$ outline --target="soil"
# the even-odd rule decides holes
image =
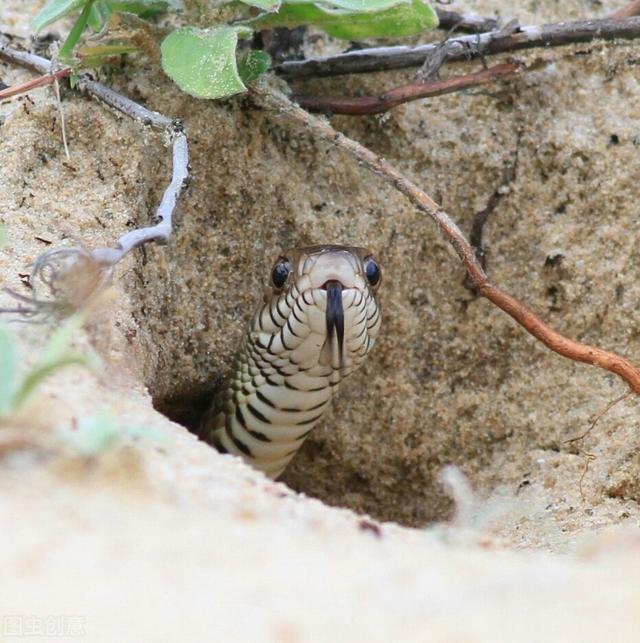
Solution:
[[[149,55],[102,72],[101,80],[153,109],[184,120],[189,138],[192,182],[180,206],[171,242],[138,250],[123,261],[106,296],[74,346],[98,354],[103,366],[94,371],[73,367],[50,378],[27,408],[0,428],[0,566],[12,579],[2,603],[0,639],[12,640],[8,629],[57,618],[57,640],[159,640],[333,641],[637,640],[639,606],[640,444],[636,398],[629,397],[604,415],[582,443],[571,442],[626,386],[609,373],[565,360],[546,350],[506,316],[466,288],[462,267],[432,224],[401,196],[343,154],[257,107],[245,96],[218,102],[198,101],[180,93]],[[466,232],[497,190],[502,195],[483,232],[490,277],[567,335],[640,361],[637,188],[640,181],[640,84],[637,79],[638,43],[621,42],[518,53],[529,70],[493,87],[406,104],[383,116],[331,118],[334,126],[382,155],[438,200]],[[314,243],[345,243],[369,247],[384,264],[382,336],[367,363],[346,382],[328,414],[277,484],[197,440],[188,430],[229,369],[270,264],[281,248]],[[0,104],[0,223],[7,241],[0,251],[2,285],[28,295],[24,276],[39,253],[60,245],[110,246],[124,231],[149,222],[170,175],[170,156],[163,136],[67,89],[61,101],[71,158],[64,157],[58,105],[52,90],[40,89]],[[538,0],[519,7],[499,0],[474,3],[474,12],[518,17],[523,24],[605,15],[621,3]],[[90,456],[77,455],[58,433],[104,411],[109,414],[118,434],[115,446]],[[0,31],[24,39],[41,2],[4,0],[0,9]],[[13,324],[25,369],[40,356],[49,331],[42,325]],[[348,78],[349,93],[366,95],[406,82],[412,70]],[[297,82],[295,92],[341,94],[344,78]],[[0,62],[0,79],[7,85],[34,77],[32,73]],[[308,54],[336,46],[312,33],[304,41]],[[515,177],[505,185],[503,170],[517,160]],[[455,74],[478,69],[478,62],[455,65]],[[3,291],[0,306],[13,304]]]

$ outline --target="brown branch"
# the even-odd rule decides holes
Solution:
[[[423,98],[443,95],[490,83],[496,80],[512,76],[518,71],[519,67],[518,63],[510,62],[472,73],[447,79],[428,82],[416,82],[392,89],[378,96],[348,97],[329,97],[293,96],[292,99],[302,107],[314,112],[354,115],[375,114],[384,112],[401,104]]]
[[[594,365],[616,374],[626,381],[633,392],[640,393],[640,370],[626,359],[614,353],[569,339],[549,326],[523,304],[491,283],[479,262],[473,249],[458,227],[449,216],[433,199],[405,177],[384,159],[362,145],[338,132],[326,121],[314,116],[289,100],[284,94],[266,87],[265,83],[258,83],[251,90],[258,104],[277,112],[321,138],[349,154],[403,194],[419,209],[430,217],[455,250],[466,269],[473,285],[481,296],[485,297],[508,314],[531,334],[553,351],[569,359]]]
[[[640,14],[640,0],[634,0],[623,7],[609,16],[611,19],[616,20],[624,19],[630,17]]]
[[[50,85],[57,79],[60,79],[69,76],[71,70],[66,68],[20,84],[10,86],[0,91],[0,100],[6,99],[32,90],[33,89]]]
[[[631,40],[640,38],[640,17],[631,17],[620,20],[610,18],[582,21],[571,21],[541,25],[521,26],[515,32],[493,31],[475,35],[462,36],[447,40],[446,61],[465,60],[475,57],[541,47],[554,47],[600,40],[610,41],[617,39]],[[301,61],[286,61],[274,67],[276,72],[287,79],[361,73],[420,66],[424,63],[426,57],[442,44],[436,43],[416,46],[398,46],[361,49],[333,56],[313,58]]]

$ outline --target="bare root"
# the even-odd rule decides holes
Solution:
[[[432,97],[462,91],[470,88],[484,85],[502,79],[513,77],[519,71],[519,65],[514,62],[508,62],[475,72],[443,80],[438,80],[427,82],[418,81],[389,90],[378,96],[348,97],[317,97],[293,95],[292,99],[302,107],[310,111],[334,114],[359,115],[381,113],[404,103],[428,97]]]

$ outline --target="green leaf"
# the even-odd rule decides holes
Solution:
[[[258,50],[251,50],[238,62],[238,72],[243,82],[247,83],[256,79],[266,71],[268,70],[271,64],[271,58],[266,52]]]
[[[81,47],[76,49],[76,54],[80,59],[101,57],[106,58],[112,56],[120,55],[137,51],[137,46],[125,43],[110,43],[108,44],[100,45],[89,47]]]
[[[76,428],[68,427],[61,428],[57,431],[58,437],[81,455],[88,457],[94,457],[105,451],[116,444],[121,437],[121,432],[112,414],[107,411],[103,411],[94,416],[81,418]]]
[[[355,12],[369,13],[389,8],[402,3],[409,4],[411,0],[320,0],[319,4],[326,5],[327,7],[338,8]],[[308,0],[238,0],[240,3],[256,7],[268,12],[273,12],[278,10],[282,4],[286,5],[297,4],[308,4]]]
[[[44,379],[61,368],[71,365],[80,365],[90,368],[97,368],[99,361],[97,357],[91,354],[85,355],[74,354],[69,351],[69,345],[74,334],[83,324],[86,317],[80,313],[71,317],[55,331],[45,347],[41,357],[25,376],[14,394],[10,410],[16,409],[27,400]]]
[[[149,17],[166,11],[169,6],[168,0],[134,0],[128,1],[102,0],[96,0],[90,8],[88,19],[88,24],[95,33],[102,30],[112,13],[119,12],[131,13],[143,17]],[[87,5],[92,0],[50,0],[34,19],[32,24],[33,28],[37,31],[67,15],[71,14]]]
[[[112,12],[127,13],[131,13],[141,17],[149,17],[161,13],[166,12],[169,6],[169,2],[165,0],[139,0],[124,2],[113,1],[109,0],[109,4]]]
[[[34,19],[32,23],[33,28],[37,31],[67,15],[76,11],[87,4],[88,0],[50,0],[37,15]]]
[[[263,14],[255,18],[246,21],[246,23],[257,31],[282,27],[293,28],[307,24],[317,24],[323,20],[325,14],[317,5],[310,3],[304,3],[294,4],[286,3],[276,14]]]
[[[105,26],[111,16],[112,10],[108,0],[97,0],[92,6],[88,18],[88,26],[95,32],[100,32]]]
[[[256,7],[265,11],[270,12],[276,11],[280,8],[281,4],[281,0],[240,0],[241,3],[251,6]]]
[[[359,13],[372,13],[390,8],[400,4],[411,4],[410,0],[319,0],[318,4]],[[284,4],[306,4],[309,0],[283,0]]]
[[[366,13],[323,8],[314,3],[305,3],[285,4],[277,14],[266,14],[245,22],[257,30],[283,26],[291,28],[306,24],[314,24],[333,37],[348,40],[355,40],[367,38],[388,38],[414,35],[437,26],[438,22],[436,14],[430,6],[421,0],[412,0],[383,10]]]
[[[80,62],[83,68],[94,68],[100,66],[115,56],[118,56],[138,51],[137,47],[133,45],[124,43],[113,43],[92,47],[80,47],[75,50],[75,56]]]
[[[68,354],[49,362],[40,364],[28,372],[17,391],[13,399],[12,410],[16,409],[24,403],[32,394],[39,385],[50,375],[66,366],[77,365],[87,367],[91,366],[88,357],[83,355]]]
[[[85,5],[79,17],[74,24],[65,41],[59,51],[59,59],[64,62],[72,63],[72,52],[81,37],[89,19],[94,0],[89,0],[89,4]]]
[[[322,28],[331,36],[347,40],[354,40],[366,38],[377,38],[398,37],[415,35],[434,28],[438,26],[438,20],[434,10],[422,0],[413,0],[410,5],[403,4],[384,10],[368,14],[356,14],[345,20],[344,18],[335,19]]]
[[[16,386],[18,362],[18,355],[15,340],[5,327],[0,326],[0,417],[9,413],[11,409],[14,392]]]
[[[204,30],[188,27],[177,29],[167,36],[161,46],[163,71],[184,91],[198,98],[224,98],[247,90],[238,72],[235,53],[238,37],[247,37],[253,32],[245,26],[225,26]]]

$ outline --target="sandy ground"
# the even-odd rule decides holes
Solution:
[[[341,155],[240,98],[220,103],[197,102],[180,94],[152,60],[142,59],[104,75],[104,82],[164,113],[186,120],[194,179],[179,212],[174,240],[125,259],[102,308],[76,343],[78,349],[96,351],[104,366],[96,373],[73,368],[49,380],[31,406],[0,431],[0,568],[3,572],[0,639],[119,641],[214,640],[229,641],[636,641],[640,616],[637,402],[630,398],[604,416],[583,446],[596,456],[585,475],[585,456],[564,441],[588,429],[590,419],[625,389],[613,376],[553,356],[464,286],[461,267],[428,221],[376,178]],[[485,228],[489,273],[565,333],[640,360],[636,312],[640,293],[637,250],[640,119],[637,44],[619,43],[522,54],[536,69],[498,87],[404,105],[385,117],[333,118],[334,125],[383,155],[438,199],[466,231],[501,182],[503,168],[518,153],[517,173]],[[265,271],[280,248],[316,242],[343,242],[371,247],[385,264],[383,337],[367,364],[346,384],[329,417],[313,434],[281,483],[272,483],[230,457],[220,456],[153,408],[183,420],[221,383],[255,303]],[[71,158],[64,159],[57,105],[50,90],[39,90],[0,104],[0,218],[8,243],[0,249],[2,284],[26,293],[20,274],[46,248],[78,242],[92,247],[111,243],[122,231],[149,220],[170,172],[163,137],[112,113],[95,102],[67,91],[63,101]],[[474,10],[536,22],[605,14],[620,2],[583,2],[475,3]],[[80,458],[56,433],[102,411],[110,412],[123,439],[95,458]],[[0,30],[24,37],[39,3],[5,0],[0,7]],[[43,349],[46,328],[14,325],[26,368]],[[349,79],[350,92],[368,94],[407,80],[407,72]],[[438,476],[451,463],[467,476],[453,484],[458,513]],[[317,80],[296,86],[297,91],[340,93],[343,80]],[[33,75],[0,63],[0,79],[10,85]],[[26,436],[28,445],[16,450],[15,439]],[[148,437],[132,439],[132,426]]]

